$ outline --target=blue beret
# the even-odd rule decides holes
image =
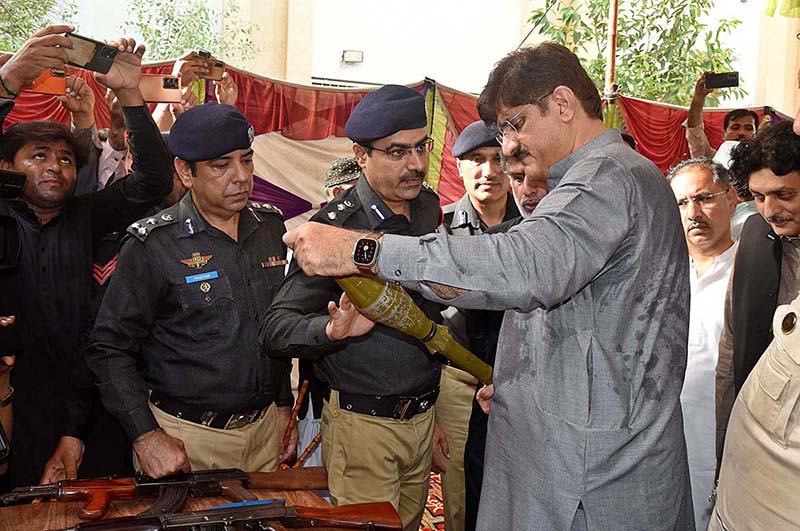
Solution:
[[[405,86],[393,85],[385,85],[376,91],[368,94],[359,102],[353,110],[345,126],[345,134],[356,143],[367,144],[375,140],[391,136],[399,131],[423,128],[427,123],[424,97],[416,91]]]
[[[235,107],[226,104],[208,103],[192,108],[180,115],[170,130],[169,147],[175,156],[189,162],[212,160],[234,151],[249,148],[254,140],[253,127]]]
[[[453,146],[452,153],[455,158],[459,158],[480,147],[495,147],[499,149],[500,145],[497,141],[496,136],[499,130],[494,126],[488,126],[481,120],[469,124],[460,134]]]

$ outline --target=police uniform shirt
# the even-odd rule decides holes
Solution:
[[[11,383],[15,387],[14,448],[9,470],[9,486],[25,485],[38,483],[45,463],[64,434],[84,439],[95,420],[86,406],[95,398],[75,388],[74,371],[80,360],[82,342],[88,331],[92,285],[93,250],[105,233],[124,229],[167,195],[172,187],[171,164],[157,128],[146,106],[122,108],[129,135],[136,169],[124,179],[101,191],[70,198],[55,218],[43,225],[23,200],[0,199],[0,215],[12,216],[18,224],[21,247],[16,277],[19,296],[16,326],[24,352],[17,357]],[[0,120],[12,106],[3,99],[0,103]]]
[[[342,292],[333,279],[322,277],[307,277],[293,261],[286,278],[277,292],[261,332],[262,343],[272,351],[273,355],[284,357],[323,358],[315,364],[318,374],[334,389],[345,392],[382,396],[393,395],[421,395],[435,388],[439,380],[439,367],[423,344],[410,336],[379,324],[364,336],[338,341],[329,340],[324,331],[330,318],[326,308],[329,301],[338,301]],[[393,213],[371,188],[363,174],[354,187],[344,192],[313,217],[312,221],[353,229],[415,236],[433,232],[441,220],[438,196],[425,187],[410,204],[411,219]],[[440,305],[423,300],[416,292],[410,291],[412,297],[431,319],[441,323]]]
[[[274,290],[283,277],[286,250],[281,238],[286,230],[279,210],[269,205],[251,203],[240,213],[237,242],[208,223],[197,211],[190,192],[180,202],[156,215],[133,224],[128,230],[133,235],[123,246],[114,275],[103,302],[87,355],[107,408],[119,418],[131,439],[158,427],[148,406],[148,391],[195,408],[228,414],[265,407],[278,396],[280,390],[288,391],[288,371],[286,362],[268,359],[258,343],[258,324],[264,317]],[[135,370],[138,363],[144,368],[141,375]]]
[[[444,221],[439,228],[439,232],[457,235],[472,235],[481,234],[489,229],[484,221],[483,221],[471,201],[469,195],[465,193],[463,197],[455,202],[443,207]],[[505,222],[512,220],[520,215],[512,195],[508,192],[506,203],[506,211],[502,221]]]

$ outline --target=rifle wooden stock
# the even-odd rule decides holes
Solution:
[[[402,524],[397,512],[390,502],[373,502],[338,506],[329,508],[316,508],[296,506],[294,508],[297,513],[297,518],[285,518],[280,520],[283,525],[290,528],[303,527],[331,527],[351,529],[368,529],[378,531],[402,531]]]
[[[257,472],[249,473],[248,488],[253,489],[284,490],[324,490],[328,489],[327,474],[325,467],[306,467],[308,468],[289,469],[263,473]]]

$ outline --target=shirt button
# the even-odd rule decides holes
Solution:
[[[396,269],[394,273],[396,277],[397,275],[398,277],[402,275],[402,271],[400,269]]]
[[[783,320],[781,327],[784,334],[788,334],[793,331],[797,322],[797,318],[795,313],[791,312],[786,314]]]

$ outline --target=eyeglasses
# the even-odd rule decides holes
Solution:
[[[692,202],[699,207],[707,206],[712,202],[714,198],[723,194],[727,193],[727,189],[719,192],[713,193],[707,193],[701,194],[694,196],[689,196],[684,198],[677,201],[678,208],[684,208],[688,206],[690,202]]]
[[[375,150],[386,154],[394,162],[399,162],[408,158],[411,154],[413,152],[419,155],[423,155],[431,152],[434,144],[434,139],[428,138],[417,145],[410,147],[394,147],[386,150],[370,146],[364,146],[370,150]]]
[[[551,95],[554,91],[552,90],[547,93],[537,98],[531,103],[525,105],[525,107],[512,117],[499,125],[499,131],[495,137],[498,143],[502,146],[505,138],[509,138],[510,139],[517,136],[522,125],[522,114],[529,106],[539,102]]]

